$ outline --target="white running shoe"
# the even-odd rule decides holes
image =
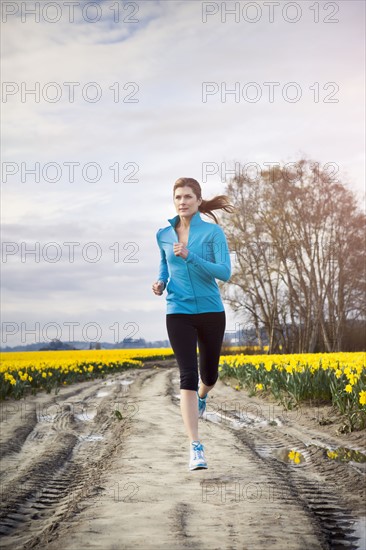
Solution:
[[[190,456],[189,469],[191,470],[204,469],[208,469],[207,463],[204,456],[204,446],[199,440],[191,441],[190,452]]]

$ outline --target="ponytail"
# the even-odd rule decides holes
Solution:
[[[217,216],[211,211],[216,210],[224,210],[227,212],[231,213],[236,210],[234,205],[230,204],[228,195],[218,195],[209,200],[202,199],[202,201],[198,208],[199,212],[203,213],[210,217],[218,224]],[[173,198],[176,189],[185,186],[189,186],[192,190],[198,199],[202,198],[201,187],[197,180],[192,178],[182,177],[177,180],[174,185],[173,192]]]

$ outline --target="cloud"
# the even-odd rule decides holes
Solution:
[[[113,2],[99,2],[103,17],[96,23],[87,22],[81,10],[76,10],[73,23],[63,13],[59,23],[21,21],[19,13],[2,24],[3,82],[18,85],[20,90],[2,103],[3,163],[15,163],[18,172],[3,182],[3,239],[9,242],[98,241],[106,254],[105,260],[92,265],[84,261],[33,264],[30,260],[22,264],[16,256],[3,265],[4,285],[3,306],[5,313],[19,319],[62,314],[86,315],[116,310],[116,304],[139,322],[145,339],[167,338],[164,322],[157,325],[154,315],[164,317],[165,298],[159,299],[150,292],[158,270],[159,253],[154,236],[157,228],[164,227],[175,213],[172,201],[172,186],[178,177],[186,175],[201,180],[204,197],[224,192],[225,185],[221,171],[204,179],[202,164],[209,162],[225,168],[235,160],[260,163],[296,160],[302,151],[321,163],[336,162],[361,200],[363,196],[364,167],[363,146],[364,95],[363,70],[363,2],[343,2],[336,24],[323,22],[329,13],[320,5],[319,23],[314,23],[314,12],[302,3],[302,17],[298,23],[286,23],[279,9],[273,23],[268,22],[268,10],[262,6],[262,18],[255,24],[229,16],[224,24],[219,13],[202,23],[202,2],[148,2],[120,4],[120,20],[116,23]],[[137,242],[139,263],[117,265],[108,258],[108,247],[115,242]],[[297,81],[303,95],[297,104],[284,99],[284,85]],[[245,84],[255,81],[263,94],[255,104],[245,98]],[[50,181],[43,175],[47,163],[57,163],[61,169],[59,181]],[[100,166],[101,178],[93,182],[83,172],[90,163]],[[202,82],[216,82],[217,92],[202,102]],[[273,103],[268,100],[268,82],[279,82]],[[24,92],[40,85],[39,103],[30,93],[21,99],[22,82]],[[57,89],[46,85],[56,81],[61,95],[57,102],[50,99]],[[70,180],[67,163],[77,162],[74,181]],[[40,183],[28,172],[39,162]],[[76,82],[74,102],[70,101],[68,82]],[[234,89],[239,84],[239,101],[224,92]],[[95,103],[92,98],[96,89],[91,83],[96,83],[102,97]],[[327,96],[333,91],[338,103],[326,103]],[[234,326],[233,315],[228,310],[228,323]],[[328,86],[329,81],[338,83],[338,91]],[[138,6],[136,14],[128,4]],[[118,166],[119,182],[114,181]],[[146,323],[140,319],[147,312]]]

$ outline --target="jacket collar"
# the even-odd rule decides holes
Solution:
[[[192,226],[197,225],[201,223],[206,223],[201,219],[200,215],[200,213],[198,210],[192,217],[190,221],[190,226]],[[174,229],[176,225],[180,218],[179,214],[172,218],[168,219],[169,222]]]

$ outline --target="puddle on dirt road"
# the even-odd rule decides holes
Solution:
[[[52,414],[45,412],[40,412],[42,413],[37,413],[37,421],[38,423],[49,422],[49,423],[54,421],[57,415],[58,414]]]
[[[78,414],[76,414],[74,415],[75,419],[76,419],[83,422],[87,422],[93,420],[97,413],[97,411],[95,410],[84,410],[86,411]]]
[[[305,463],[309,457],[309,454],[310,453],[277,445],[265,444],[267,445],[256,445],[255,448],[257,453],[263,458],[274,458],[288,464],[292,464],[299,465]]]
[[[357,450],[352,449],[344,447],[337,447],[339,448],[327,449],[327,457],[332,460],[339,462],[354,462],[359,464],[363,463],[366,467],[366,454],[363,453]]]
[[[128,385],[133,383],[135,381],[131,379],[123,379],[121,380],[107,380],[104,384],[104,385],[109,386],[119,384],[124,385]]]
[[[308,444],[304,442],[306,450],[298,450],[272,444],[262,445],[255,447],[259,454],[265,458],[269,457],[273,457],[287,463],[300,465],[310,459],[312,449],[324,449],[324,460],[333,460],[339,462],[348,463],[361,471],[366,471],[366,454],[360,450],[344,447],[331,447],[319,441],[317,444],[313,443]],[[231,415],[221,412],[212,412],[207,408],[202,417],[208,421],[218,424],[224,422],[231,427],[238,430],[249,427],[274,426],[282,426],[281,422],[277,417],[269,421],[249,412],[242,414],[236,412]]]
[[[109,392],[105,390],[100,390],[96,393],[95,397],[105,397],[111,394],[109,393],[111,392]]]
[[[280,419],[276,417],[269,421],[257,415],[251,413],[248,411],[244,413],[235,413],[235,417],[237,418],[237,423],[240,424],[240,427],[256,425],[266,426],[270,425],[277,426],[281,426],[283,425]]]
[[[217,407],[211,403],[207,405],[206,411],[203,414],[203,419],[217,424],[225,422],[235,429],[239,429],[252,426],[266,426],[271,425],[282,426],[280,419],[276,418],[270,421],[266,420],[258,415],[248,412],[242,413],[232,412],[232,414],[217,411]],[[180,394],[174,394],[174,397],[179,400],[181,399]],[[216,407],[215,411],[209,409]]]
[[[108,386],[121,384],[123,391],[126,391],[128,386],[134,382],[134,380],[130,379],[124,379],[120,380],[110,380],[106,381],[105,385]],[[106,397],[110,395],[110,392],[105,389],[101,389],[96,393],[96,397]]]
[[[339,462],[347,463],[360,471],[366,471],[366,455],[360,451],[343,447],[335,448],[331,449],[331,448],[313,444],[307,445],[305,450],[290,449],[273,444],[265,444],[263,445],[256,445],[256,451],[264,458],[268,458],[273,457],[286,463],[303,464],[310,460],[312,451],[322,449],[324,459]]]
[[[362,516],[364,517],[357,518],[355,521],[354,528],[354,535],[358,540],[358,547],[360,550],[364,550],[366,547],[366,516]]]
[[[225,422],[233,428],[238,429],[246,428],[256,426],[256,427],[272,425],[276,425],[281,426],[281,421],[277,418],[270,421],[266,420],[262,418],[257,415],[247,412],[242,414],[240,413],[233,413],[232,416],[225,413],[219,412],[212,412],[207,408],[204,414],[203,413],[203,418],[209,421],[217,424],[220,423]]]
[[[97,434],[91,434],[85,436],[79,435],[78,438],[80,442],[97,441],[103,440],[104,438],[104,436]]]
[[[334,508],[323,509],[320,507],[316,507],[312,510],[321,521],[323,529],[327,534],[330,547],[335,550],[342,550],[346,549],[355,550],[365,550],[365,518],[356,518],[351,516],[345,511]]]
[[[235,429],[240,429],[243,427],[247,426],[247,424],[239,421],[226,415],[222,413],[216,412],[205,411],[203,415],[203,418],[208,421],[218,424],[225,422]]]

